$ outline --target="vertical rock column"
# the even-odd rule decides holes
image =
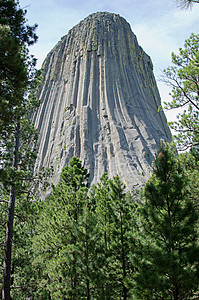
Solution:
[[[59,180],[61,171],[72,156],[80,157],[84,164],[89,170],[91,175],[90,182],[95,184],[106,170],[110,177],[119,174],[128,189],[143,185],[151,174],[151,163],[157,149],[160,140],[169,141],[171,136],[164,113],[157,110],[161,103],[153,72],[153,66],[150,58],[138,44],[136,38],[127,22],[119,15],[108,13],[97,13],[89,16],[68,32],[48,55],[43,64],[44,74],[44,83],[39,96],[42,102],[41,106],[35,115],[35,125],[40,131],[38,154],[35,168],[37,171],[40,167],[53,165],[55,172],[53,179],[55,185]]]

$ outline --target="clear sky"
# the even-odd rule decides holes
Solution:
[[[106,11],[116,13],[125,18],[127,22],[131,25],[132,30],[137,37],[139,43],[147,54],[151,57],[154,67],[154,72],[162,100],[162,102],[169,99],[169,90],[167,86],[159,80],[162,70],[171,65],[171,52],[178,53],[179,48],[184,46],[184,41],[193,33],[197,34],[199,31],[199,4],[194,4],[191,10],[183,10],[179,8],[174,0],[80,0],[20,0],[20,7],[28,9],[27,17],[29,25],[38,24],[37,33],[39,37],[37,44],[31,47],[31,51],[38,60],[38,67],[40,67],[47,54],[54,46],[58,42],[62,36],[66,35],[70,29],[90,14],[99,11]],[[168,112],[166,114],[169,121],[174,117],[174,113]]]

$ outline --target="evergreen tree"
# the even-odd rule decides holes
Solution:
[[[12,299],[19,300],[26,299],[30,297],[34,289],[35,291],[35,272],[32,266],[33,257],[32,244],[32,236],[34,232],[35,224],[37,217],[37,204],[33,201],[27,201],[27,199],[24,195],[20,198],[20,202],[16,200],[15,213],[14,225],[13,238],[12,257],[11,278],[11,295]]]
[[[194,203],[197,209],[199,210],[199,201],[198,197],[199,193],[199,153],[198,151],[194,151],[194,149],[191,149],[189,152],[181,153],[179,156],[180,163],[183,165],[185,173],[185,175],[188,179],[190,192],[190,197]]]
[[[61,180],[53,190],[52,195],[42,204],[43,208],[40,215],[33,243],[34,250],[36,254],[34,263],[35,268],[39,268],[40,276],[38,279],[38,286],[37,297],[40,297],[39,293],[57,298],[61,298],[78,299],[78,295],[83,293],[87,294],[88,288],[86,279],[89,280],[88,274],[82,275],[80,268],[81,263],[79,262],[81,257],[80,250],[82,244],[88,244],[88,239],[89,232],[88,224],[85,220],[87,213],[86,208],[88,204],[88,181],[89,175],[87,170],[81,166],[81,161],[77,158],[73,157],[67,166],[63,168],[61,175]],[[88,212],[87,220],[90,222],[90,216]],[[85,261],[85,253],[88,249],[84,248],[85,251],[83,255]],[[82,283],[84,281],[85,285]]]
[[[133,214],[134,210],[134,200],[132,196],[127,197],[125,192],[125,187],[118,175],[110,181],[111,188],[110,195],[112,202],[113,220],[114,222],[112,238],[111,249],[112,262],[110,266],[112,274],[112,281],[114,284],[114,297],[125,300],[130,298],[130,292],[126,283],[131,280],[131,275],[133,268],[130,258],[130,254],[134,251],[131,241],[130,233],[134,230],[134,218]]]
[[[98,294],[100,299],[127,299],[130,297],[130,293],[127,282],[131,280],[132,272],[133,268],[130,256],[133,250],[133,246],[131,242],[131,233],[134,229],[134,196],[125,193],[125,188],[118,175],[112,179],[108,179],[106,172],[102,177],[100,183],[93,188],[93,193],[91,193],[91,197],[95,198],[94,202],[96,206],[96,220],[98,229],[100,233],[100,243],[104,253],[99,257],[104,261],[103,265],[97,264],[101,270],[101,279],[98,285]]]
[[[110,189],[111,191],[110,182],[107,173],[104,173],[100,180],[100,181],[97,185],[92,187],[90,198],[92,199],[93,206],[95,211],[95,217],[97,225],[99,236],[100,238],[98,244],[99,244],[98,248],[99,254],[97,258],[98,271],[98,275],[99,279],[96,285],[97,294],[99,299],[113,299],[115,293],[114,290],[111,276],[110,271],[111,251],[112,238],[114,225],[113,217],[112,202],[110,195]]]
[[[26,12],[19,8],[19,4],[18,1],[10,0],[2,0],[0,4],[0,81],[0,136],[8,136],[8,134],[16,122],[16,118],[20,111],[19,111],[24,102],[24,94],[27,90],[28,83],[30,79],[27,71],[29,67],[27,59],[28,52],[27,51],[27,46],[33,44],[37,39],[35,32],[37,25],[31,26],[27,25],[25,16]]]
[[[178,148],[184,150],[188,149],[193,148],[197,151],[199,144],[199,86],[198,82],[199,74],[199,35],[192,34],[189,39],[185,41],[184,49],[180,48],[179,51],[179,55],[172,54],[172,62],[174,66],[168,68],[164,70],[163,81],[167,84],[173,88],[171,93],[172,99],[169,103],[165,103],[167,109],[181,108],[183,112],[178,114],[178,120],[170,123],[171,127],[179,134],[175,138],[178,144]]]
[[[137,270],[135,278],[137,299],[196,299],[198,295],[199,270],[198,265],[199,254],[198,239],[196,228],[198,220],[198,214],[190,197],[188,178],[186,177],[183,169],[172,150],[167,145],[160,150],[154,163],[153,172],[152,176],[145,186],[144,193],[144,198],[145,202],[140,207],[139,240],[137,237]]]
[[[33,85],[33,81],[36,74],[35,67],[36,60],[29,56],[27,47],[35,42],[37,38],[34,32],[36,26],[31,27],[26,24],[25,14],[26,12],[20,9],[18,1],[8,0],[4,0],[0,2],[0,59],[1,66],[0,73],[0,131],[1,135],[0,144],[0,158],[1,164],[0,168],[1,192],[1,201],[4,205],[8,201],[5,244],[4,265],[2,296],[3,299],[10,299],[11,271],[11,260],[13,233],[14,213],[16,196],[20,194],[24,186],[24,181],[31,173],[33,166],[33,159],[35,158],[34,145],[36,134],[32,125],[29,126],[31,109],[36,106],[35,96],[29,98],[27,94]],[[5,199],[8,189],[10,189],[9,201]]]
[[[93,187],[88,197],[88,171],[81,166],[81,161],[74,157],[63,170],[61,176],[62,179],[57,186],[53,188],[52,195],[41,204],[42,208],[36,228],[36,233],[33,239],[33,245],[35,254],[34,267],[38,274],[38,288],[35,294],[38,299],[42,299],[46,297],[51,297],[57,299],[129,299],[130,293],[127,282],[132,279],[132,272],[133,268],[130,256],[132,249],[131,237],[130,233],[134,228],[134,207],[132,195],[127,196],[119,177],[109,180],[107,174],[102,175],[100,183]]]
[[[77,240],[75,245],[75,249],[77,252],[77,257],[76,266],[79,273],[80,281],[78,292],[78,297],[84,299],[90,300],[91,299],[99,299],[98,287],[101,277],[99,259],[101,257],[102,251],[101,246],[99,242],[100,238],[100,233],[96,223],[95,214],[92,210],[90,205],[84,206],[83,214],[80,216],[78,224],[75,229],[75,233]]]

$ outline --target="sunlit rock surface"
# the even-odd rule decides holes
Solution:
[[[78,24],[63,37],[47,56],[43,64],[44,74],[44,83],[39,96],[42,101],[41,107],[35,116],[35,124],[40,132],[38,155],[35,168],[54,166],[55,172],[53,178],[54,185],[59,181],[61,170],[68,162],[71,157],[76,156],[81,159],[85,167],[89,169],[91,175],[90,184],[96,183],[104,172],[108,172],[110,178],[118,173],[128,189],[141,186],[146,182],[151,173],[151,164],[160,140],[170,140],[171,136],[164,113],[157,110],[161,104],[159,94],[153,72],[153,66],[150,58],[138,44],[137,40],[126,20],[118,15],[104,12],[92,14]]]

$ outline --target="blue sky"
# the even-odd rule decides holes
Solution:
[[[169,99],[169,90],[167,86],[158,80],[163,69],[171,65],[171,52],[178,53],[178,49],[184,45],[184,41],[193,33],[197,34],[199,31],[199,4],[194,4],[191,10],[183,10],[177,7],[175,0],[166,0],[162,1],[158,0],[20,0],[20,4],[22,8],[27,8],[28,12],[26,16],[30,25],[38,24],[37,34],[39,37],[37,44],[31,47],[31,51],[38,60],[38,67],[40,67],[47,54],[62,37],[67,34],[69,30],[79,22],[90,14],[99,11],[105,11],[117,13],[124,17],[131,26],[132,30],[137,37],[139,43],[147,54],[151,57],[154,67],[154,71],[162,100],[165,101]],[[175,114],[173,111],[166,113],[168,120],[173,119]]]

